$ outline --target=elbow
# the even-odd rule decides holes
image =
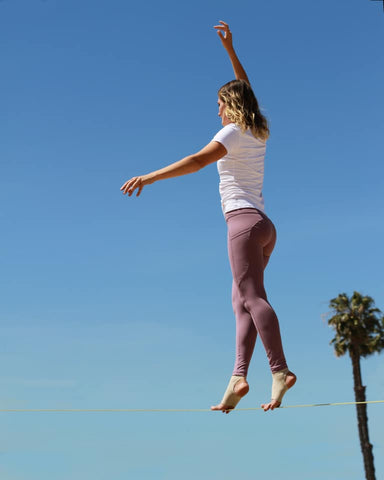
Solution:
[[[205,165],[201,158],[198,157],[200,156],[193,156],[193,173],[198,171],[205,167]]]

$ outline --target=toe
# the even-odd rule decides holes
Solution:
[[[282,403],[275,400],[272,400],[270,404],[271,406],[271,410],[274,410],[275,408],[279,408],[281,404]]]
[[[222,404],[219,404],[215,406],[211,406],[211,410],[214,411],[222,411],[224,413],[228,413],[234,408],[228,407]]]
[[[265,412],[269,410],[270,408],[270,403],[266,404],[262,404],[261,407]]]

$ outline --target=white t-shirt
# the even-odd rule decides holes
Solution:
[[[227,149],[227,154],[218,161],[217,165],[220,178],[220,183],[219,188],[221,199],[223,213],[240,208],[256,208],[264,212],[264,200],[262,195],[262,191],[264,174],[264,160],[266,148],[266,143],[259,139],[255,138],[249,129],[243,133],[238,125],[231,123],[223,128],[211,139],[220,143]]]

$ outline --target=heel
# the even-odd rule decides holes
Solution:
[[[296,382],[297,378],[295,374],[287,369],[285,369],[280,371],[272,374],[273,379],[272,388],[272,392],[271,399],[281,404],[281,402],[287,390],[294,386]],[[290,378],[287,380],[288,375]]]
[[[235,388],[236,384],[242,380],[246,382],[245,377],[239,376],[232,376],[230,380],[227,388],[224,394],[221,404],[230,409],[234,409],[241,399],[243,397],[249,392],[249,386],[247,383],[241,387],[235,392]]]

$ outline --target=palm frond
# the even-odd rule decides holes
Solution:
[[[340,356],[353,349],[357,350],[360,355],[364,357],[376,352],[377,353],[384,349],[384,317],[382,317],[380,309],[375,307],[373,297],[365,296],[360,293],[355,291],[350,299],[346,293],[342,293],[330,301],[330,307],[333,311],[334,315],[328,319],[328,325],[334,329],[336,334],[330,343],[333,345],[336,355]]]

